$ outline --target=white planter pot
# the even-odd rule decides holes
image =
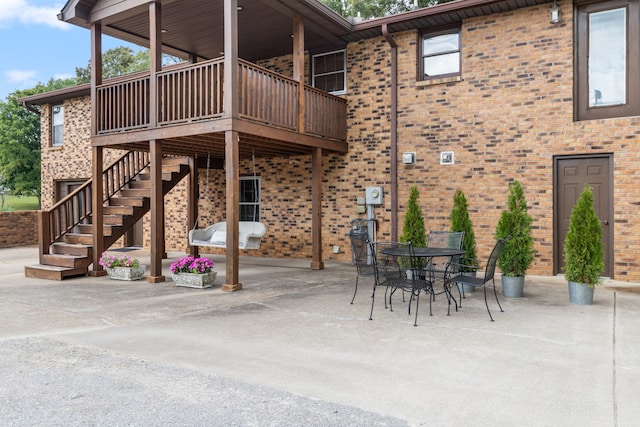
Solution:
[[[119,280],[130,281],[139,280],[143,277],[145,270],[146,266],[142,265],[138,267],[115,267],[111,268],[105,267],[105,269],[110,279]]]
[[[172,273],[172,278],[176,285],[179,286],[203,289],[213,286],[217,273],[216,271],[211,271],[213,272],[201,274],[185,273]]]
[[[569,295],[571,304],[582,305],[593,305],[594,288],[582,283],[568,282]]]
[[[523,293],[525,277],[523,276],[519,276],[511,277],[502,275],[501,279],[502,285],[502,292],[504,296],[512,298],[523,297]]]

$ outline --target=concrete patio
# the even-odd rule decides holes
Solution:
[[[369,320],[371,280],[364,278],[354,304],[349,305],[355,280],[355,267],[327,261],[325,271],[310,271],[308,260],[288,260],[242,257],[240,263],[241,292],[223,294],[224,256],[213,256],[218,274],[215,288],[203,290],[174,287],[167,265],[183,254],[170,252],[164,269],[169,281],[157,284],[86,277],[57,282],[24,278],[23,266],[37,261],[37,247],[0,249],[0,418],[0,425],[168,425],[445,426],[636,426],[640,417],[640,406],[636,401],[640,388],[640,285],[608,280],[596,290],[594,306],[573,306],[568,303],[567,285],[562,277],[527,277],[524,299],[502,299],[504,314],[489,300],[495,322],[489,321],[481,291],[467,296],[460,311],[447,317],[444,297],[434,302],[434,315],[429,317],[427,300],[423,298],[417,328],[398,297],[393,313],[384,309],[382,298],[377,298],[373,321]],[[145,262],[148,254],[143,250],[129,253]]]

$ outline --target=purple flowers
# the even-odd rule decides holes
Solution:
[[[190,256],[178,258],[178,261],[171,263],[170,268],[171,273],[185,273],[202,274],[211,272],[214,266],[214,262],[206,257],[197,258]]]
[[[123,267],[132,267],[136,268],[140,265],[138,259],[132,258],[127,255],[119,255],[117,256],[104,252],[101,257],[98,264],[106,268]]]

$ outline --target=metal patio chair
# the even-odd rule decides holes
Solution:
[[[445,287],[450,286],[453,284],[464,284],[475,287],[483,287],[485,303],[491,321],[494,321],[488,305],[486,291],[486,285],[490,280],[493,285],[493,289],[495,297],[501,312],[505,311],[501,307],[498,297],[495,285],[495,279],[494,279],[497,260],[505,244],[509,237],[505,239],[499,239],[492,250],[485,268],[484,277],[479,277],[467,276],[458,272],[462,269],[468,268],[469,269],[480,268],[476,266],[467,266],[460,264],[453,266],[448,278],[445,278]]]
[[[357,273],[356,276],[356,282],[351,304],[353,304],[358,288],[358,282],[360,277],[375,277],[375,272],[372,258],[369,254],[368,235],[367,231],[356,231],[352,230],[348,235],[350,239],[351,246],[353,257],[353,261],[356,266]]]
[[[370,320],[372,320],[376,288],[385,286],[385,307],[393,311],[392,298],[393,294],[399,290],[410,293],[408,311],[409,315],[414,297],[416,302],[414,326],[417,326],[417,320],[419,305],[419,297],[421,290],[425,288],[424,269],[417,267],[418,261],[413,252],[413,247],[411,243],[395,242],[369,242],[373,261],[375,276],[370,316]],[[389,297],[389,304],[387,307],[387,293]]]
[[[431,230],[428,236],[427,247],[434,247],[456,249],[462,249],[465,232]],[[444,288],[444,283],[445,273],[453,273],[452,269],[456,266],[460,264],[460,257],[445,258],[443,257],[438,257],[430,260],[430,264],[426,267],[431,270],[434,276],[434,282],[441,282],[443,285],[443,291],[433,293],[433,300],[436,294],[447,292]],[[460,291],[458,287],[460,301],[464,295]],[[457,309],[457,301],[456,303],[456,311]],[[449,299],[449,304],[452,302]]]

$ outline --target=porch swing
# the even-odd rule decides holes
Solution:
[[[226,221],[216,223],[200,229],[196,228],[198,224],[198,219],[196,219],[194,226],[189,232],[189,246],[201,246],[221,248],[226,248],[227,226]],[[266,227],[263,223],[256,221],[257,209],[253,209],[253,221],[239,221],[238,245],[239,249],[260,249],[261,239],[266,232]],[[210,153],[207,158],[206,189],[208,189],[209,181],[210,159]],[[252,152],[252,157],[254,178],[256,177],[255,164],[255,154]],[[254,193],[257,193],[256,183],[254,179]]]

